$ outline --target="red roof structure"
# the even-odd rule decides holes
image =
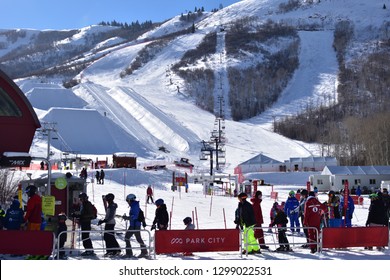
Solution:
[[[11,152],[28,153],[36,130],[41,127],[39,120],[29,101],[21,90],[4,72],[0,70],[0,158],[2,157],[4,152]]]

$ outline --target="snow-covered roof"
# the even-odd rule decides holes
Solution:
[[[321,174],[326,175],[373,175],[390,174],[390,166],[326,166]]]
[[[292,162],[290,163],[299,162],[337,162],[337,159],[334,157],[320,157],[311,156],[307,157],[294,157],[284,162]]]
[[[260,154],[240,164],[239,165],[239,166],[246,165],[265,164],[282,164],[282,162],[276,160],[266,156],[262,154]]]

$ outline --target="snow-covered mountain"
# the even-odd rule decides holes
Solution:
[[[236,165],[260,153],[281,161],[294,157],[303,157],[319,153],[317,146],[296,142],[271,132],[272,122],[276,117],[294,114],[304,109],[308,102],[332,102],[337,100],[337,81],[338,65],[333,47],[333,31],[337,22],[347,20],[353,22],[355,29],[353,48],[349,51],[348,56],[367,54],[371,48],[387,36],[386,30],[390,13],[382,1],[376,0],[369,1],[357,0],[329,1],[244,0],[214,13],[205,13],[194,22],[196,29],[195,33],[176,33],[192,26],[192,22],[185,23],[177,16],[134,40],[121,39],[116,32],[112,38],[107,35],[118,27],[92,26],[77,30],[54,33],[60,39],[55,41],[56,57],[67,57],[60,64],[62,70],[67,64],[69,69],[83,69],[72,79],[77,83],[69,94],[64,93],[64,89],[58,87],[69,76],[31,77],[16,80],[37,110],[42,121],[56,122],[60,140],[51,142],[53,147],[61,151],[70,150],[85,154],[108,154],[121,151],[135,152],[145,161],[160,161],[171,162],[181,157],[189,158],[199,170],[207,170],[209,162],[199,161],[202,140],[209,141],[212,131],[217,129],[214,115],[198,108],[189,96],[186,83],[170,69],[189,50],[195,48],[208,33],[217,32],[217,46],[216,53],[196,62],[193,66],[213,70],[215,78],[214,98],[221,94],[227,100],[229,89],[227,68],[233,65],[245,68],[254,61],[261,59],[257,53],[243,52],[239,59],[226,55],[224,30],[231,28],[233,22],[254,18],[251,23],[261,24],[271,21],[285,23],[296,27],[300,41],[299,54],[299,65],[289,83],[275,104],[260,115],[245,121],[235,122],[229,116],[230,109],[227,101],[223,108],[226,115],[224,122],[226,157],[225,171],[231,172]],[[36,39],[42,37],[42,32],[34,30],[0,30],[0,67],[15,65],[27,60],[26,56],[19,60],[17,55]],[[152,57],[129,75],[122,76],[123,71],[133,63],[140,51],[157,39],[175,33]],[[28,61],[52,62],[55,58],[52,48],[32,53]],[[45,154],[41,140],[36,139],[32,148],[32,153]],[[284,42],[269,41],[261,46],[270,52]],[[44,97],[48,91],[55,96],[52,100]],[[79,51],[76,58],[70,56],[75,49]],[[161,146],[165,147],[170,153],[158,151]],[[90,39],[100,37],[105,39],[99,42]]]

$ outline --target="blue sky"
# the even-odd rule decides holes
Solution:
[[[125,22],[130,23],[137,20],[141,22],[148,20],[155,22],[159,22],[190,11],[194,11],[195,7],[204,7],[207,12],[214,8],[218,8],[221,4],[225,7],[240,1],[238,0],[69,0],[65,1],[51,0],[1,0],[0,29],[28,28],[41,30],[46,29],[72,29],[79,28],[98,23],[102,21],[110,21],[115,20],[119,22]]]

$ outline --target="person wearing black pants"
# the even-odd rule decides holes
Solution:
[[[112,256],[119,255],[122,251],[118,248],[120,247],[116,239],[114,230],[116,222],[115,220],[115,216],[117,207],[117,204],[113,202],[115,197],[113,193],[109,193],[102,198],[107,201],[106,214],[104,219],[103,220],[99,220],[98,225],[105,223],[104,231],[104,239],[106,246],[107,251],[105,255],[106,256]]]

